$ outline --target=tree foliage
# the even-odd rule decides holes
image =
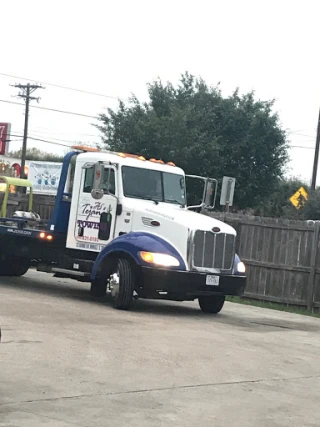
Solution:
[[[29,160],[40,161],[38,160],[57,162],[62,162],[64,156],[46,152],[34,147],[32,148],[28,148],[26,154],[26,159]],[[22,150],[20,149],[21,150],[11,151],[8,155],[13,158],[18,158],[20,159],[22,154]]]
[[[160,79],[148,85],[149,101],[142,103],[134,95],[126,106],[122,101],[116,110],[108,109],[107,114],[100,114],[98,127],[101,132],[104,145],[113,150],[139,154],[148,158],[153,157],[167,161],[173,161],[187,173],[213,177],[221,180],[224,175],[236,177],[237,181],[235,201],[239,208],[255,207],[273,193],[282,174],[284,164],[287,160],[287,148],[285,132],[281,129],[277,115],[273,111],[273,101],[261,101],[256,99],[253,92],[241,96],[237,89],[230,97],[223,97],[219,88],[209,86],[202,80],[185,73],[176,88],[171,83],[163,84]]]
[[[304,187],[309,193],[309,187],[305,185],[305,183],[298,178],[294,178],[287,179],[283,179],[279,180],[277,185],[273,193],[262,203],[253,211],[257,215],[268,217],[279,217],[293,219],[304,219],[305,214],[306,210],[306,205],[298,210],[293,206],[289,199],[300,187]]]
[[[280,217],[289,219],[304,220],[320,220],[320,188],[318,188],[314,191],[311,190],[309,186],[298,178],[292,178],[284,180],[286,179],[279,180],[278,184],[274,192],[259,206],[252,212],[256,215],[268,217]],[[289,200],[292,195],[298,191],[301,186],[308,192],[308,200],[301,205],[299,209],[296,209]]]

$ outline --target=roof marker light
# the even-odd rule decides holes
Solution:
[[[74,146],[73,146],[70,148],[77,150],[87,152],[97,152],[101,151],[97,148],[84,146],[76,145]]]

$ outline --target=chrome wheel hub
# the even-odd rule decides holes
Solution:
[[[109,286],[112,298],[114,299],[117,298],[118,294],[119,294],[120,280],[120,276],[118,271],[117,271],[111,275],[109,281]]]

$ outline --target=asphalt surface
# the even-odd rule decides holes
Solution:
[[[218,316],[201,314],[197,303],[180,303],[145,301],[137,301],[132,312],[115,311],[107,301],[93,301],[88,294],[88,285],[59,279],[41,273],[31,272],[21,278],[0,278],[0,325],[2,329],[2,341],[0,345],[0,426],[14,427],[129,426],[178,426],[243,427],[307,426],[320,427],[320,319],[228,303]]]

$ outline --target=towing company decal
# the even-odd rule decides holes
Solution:
[[[77,223],[78,227],[94,229],[99,229],[99,224],[98,222],[88,221],[78,220]]]
[[[92,250],[96,250],[94,243],[98,243],[102,241],[108,241],[110,238],[112,227],[112,208],[111,204],[98,201],[94,201],[86,196],[80,199],[76,223],[75,237],[77,241],[91,242],[90,249]]]
[[[96,218],[101,216],[101,214],[107,210],[107,208],[105,204],[100,202],[96,202],[92,204],[90,203],[85,203],[80,206],[79,216],[85,217],[87,222],[90,218]]]

